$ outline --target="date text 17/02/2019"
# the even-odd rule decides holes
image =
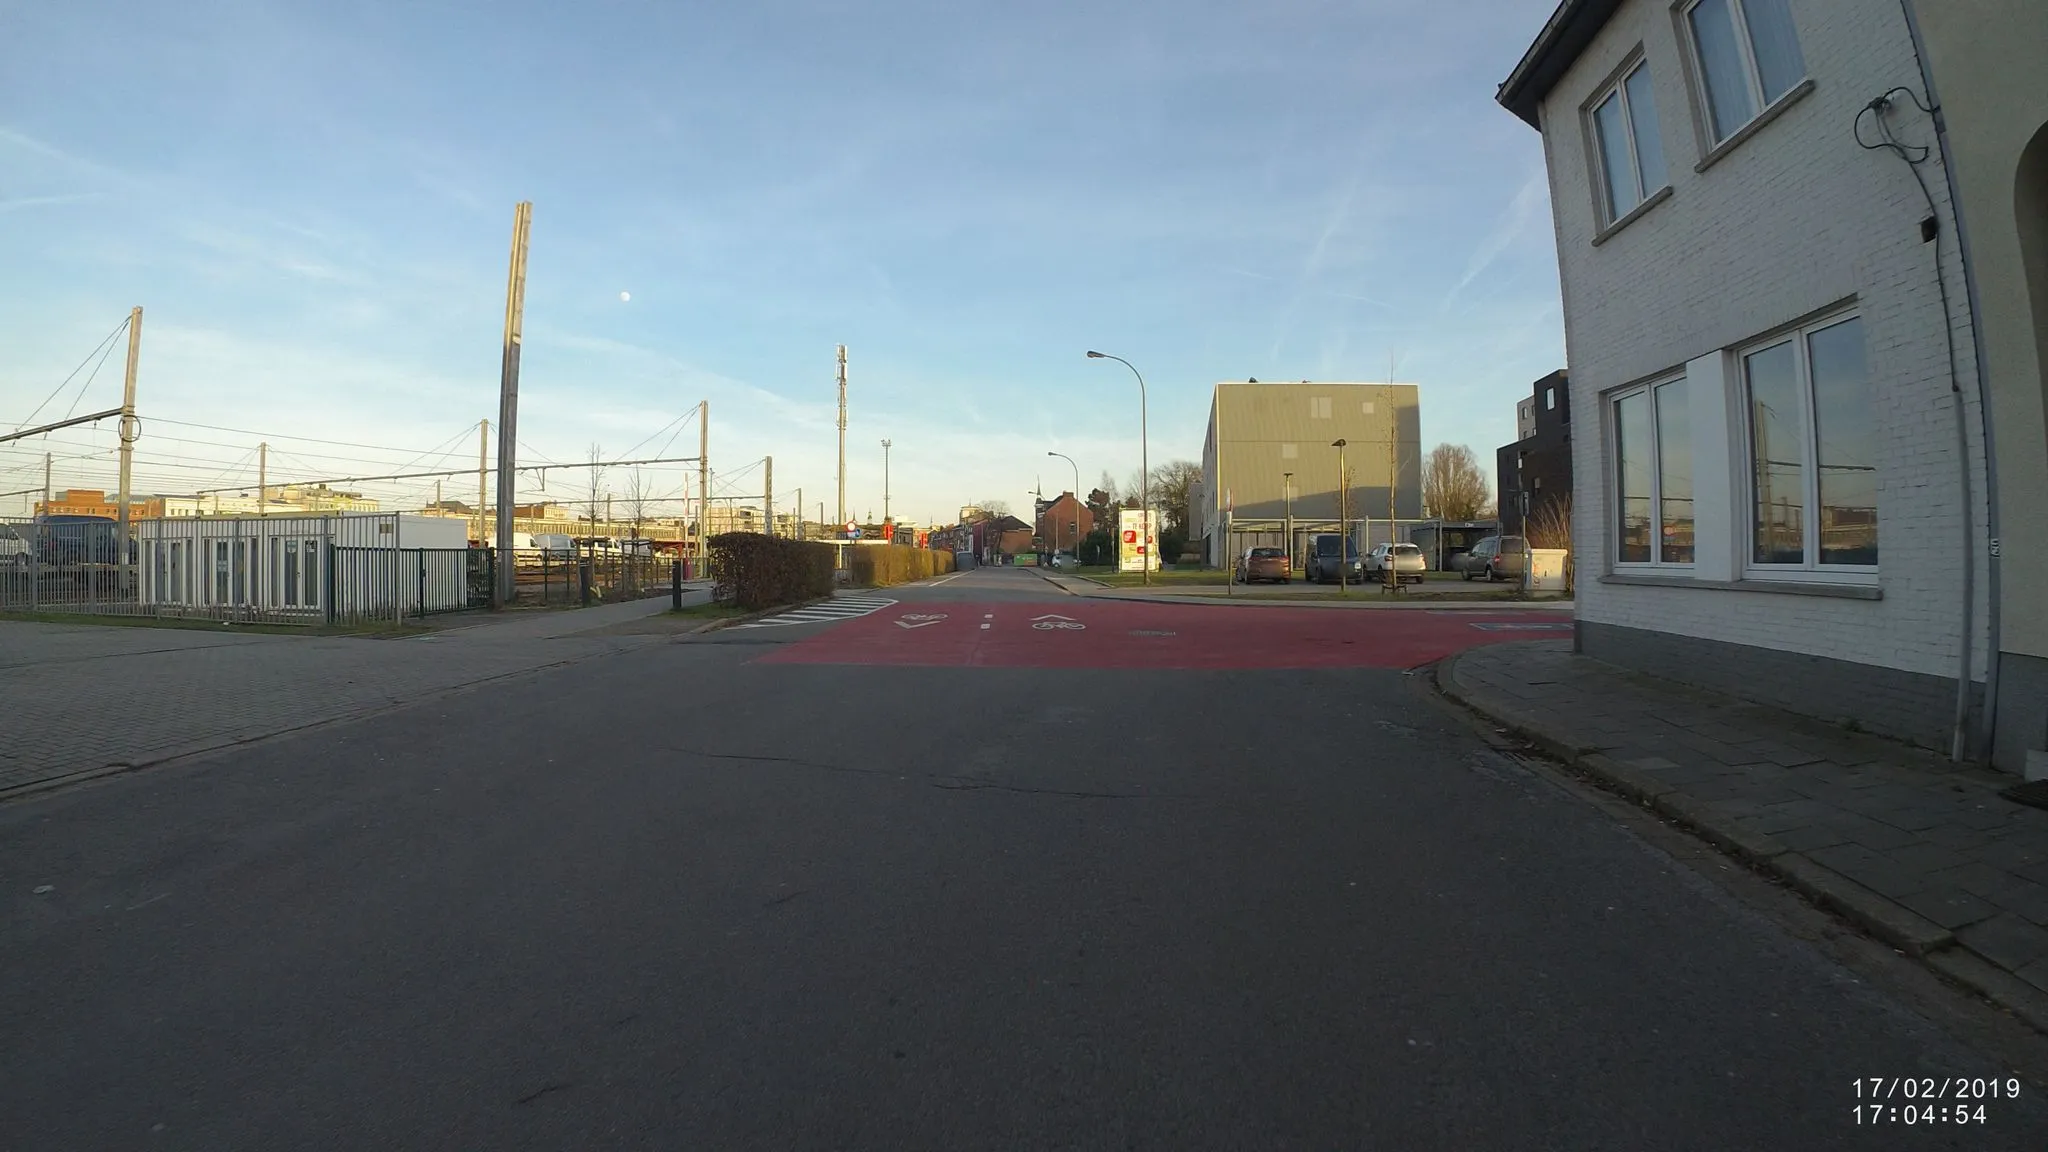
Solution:
[[[1993,1078],[1872,1077],[1855,1080],[1853,1088],[1858,1102],[1852,1110],[1857,1124],[1962,1125],[1987,1123],[1989,1111],[1984,1101],[2014,1099],[2020,1094],[2020,1081],[2016,1078]]]

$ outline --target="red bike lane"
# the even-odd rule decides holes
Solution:
[[[1093,600],[1076,602],[1002,603],[912,602],[846,622],[763,654],[755,663],[901,666],[1223,670],[1228,669],[1413,668],[1483,643],[1571,635],[1570,612],[1535,610],[1245,608]]]

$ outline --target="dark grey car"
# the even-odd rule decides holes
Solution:
[[[1363,562],[1357,548],[1356,541],[1335,533],[1324,533],[1311,537],[1303,576],[1310,583],[1331,583],[1341,580],[1347,583],[1364,583]]]

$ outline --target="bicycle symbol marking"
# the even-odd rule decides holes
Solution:
[[[1085,630],[1085,625],[1077,621],[1065,620],[1035,622],[1032,627],[1037,630]]]

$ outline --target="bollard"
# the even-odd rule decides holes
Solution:
[[[672,608],[679,611],[683,606],[683,595],[684,565],[682,560],[678,559],[672,562]]]

